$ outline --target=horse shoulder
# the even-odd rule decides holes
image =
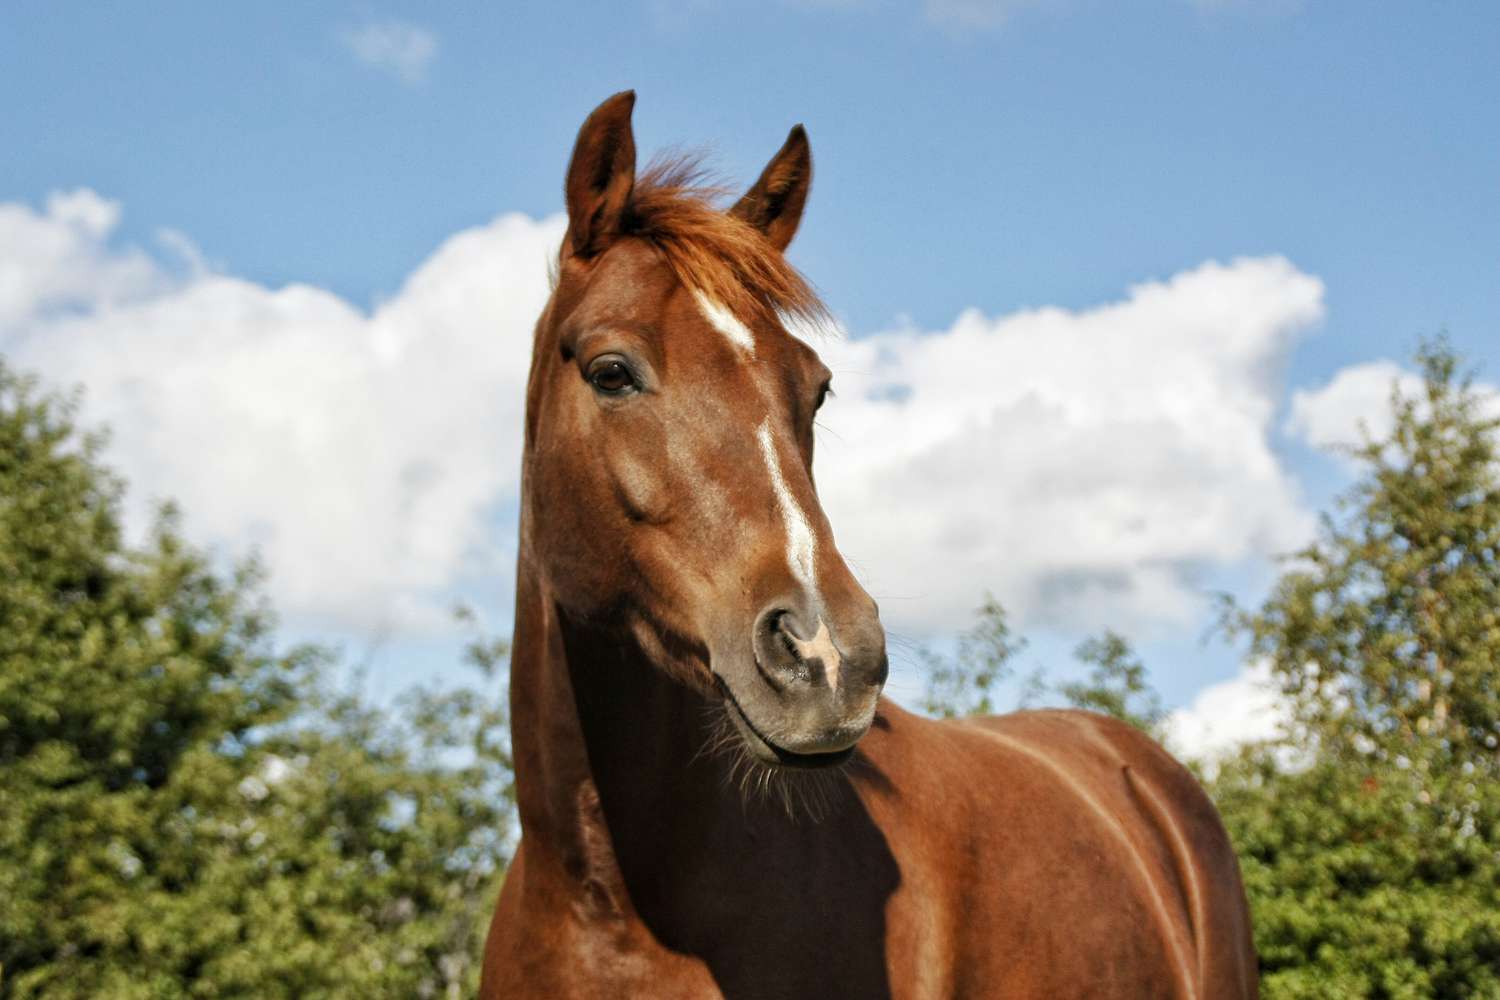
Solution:
[[[486,941],[479,1000],[506,1000],[515,996],[586,1000],[600,996],[600,984],[610,983],[611,996],[653,996],[664,1000],[696,1000],[717,994],[703,969],[689,959],[665,952],[636,919],[606,911],[611,905],[590,891],[580,896],[539,865],[528,866],[524,837],[507,871]]]
[[[963,733],[990,780],[975,782],[978,814],[1013,819],[1018,809],[1033,820],[1023,826],[1030,845],[1012,839],[1007,850],[1032,848],[1054,858],[1057,844],[1071,844],[1076,858],[1085,859],[1092,853],[1097,863],[1078,871],[1047,876],[1054,886],[1065,881],[1093,895],[1096,911],[1088,920],[1109,919],[1111,892],[1119,898],[1114,913],[1123,915],[1133,903],[1151,916],[1185,996],[1255,996],[1255,957],[1250,947],[1249,916],[1235,854],[1214,805],[1193,775],[1158,744],[1136,728],[1112,718],[1083,710],[1036,710],[949,723],[955,731]]]

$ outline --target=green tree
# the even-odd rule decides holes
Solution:
[[[1134,726],[1160,740],[1166,714],[1159,697],[1149,682],[1145,666],[1122,635],[1112,630],[1107,630],[1099,636],[1085,640],[1075,651],[1075,658],[1092,669],[1086,679],[1060,684],[1057,690],[1068,704],[1112,716]]]
[[[101,439],[76,429],[73,402],[47,393],[0,363],[0,998],[460,996],[473,993],[484,914],[509,850],[510,774],[498,678],[487,677],[487,690],[418,691],[389,713],[333,691],[326,677],[330,655],[310,647],[279,649],[253,565],[224,576],[182,541],[176,515],[166,508],[145,547],[126,546],[120,528],[121,483],[100,464]],[[504,649],[480,643],[470,659],[494,674]]]
[[[924,711],[933,716],[944,718],[993,713],[995,688],[1012,675],[1011,661],[1025,648],[1025,640],[1013,634],[1005,609],[992,595],[986,594],[983,602],[975,613],[976,623],[960,636],[956,656],[944,656],[924,647],[918,653],[926,672],[926,684],[921,704]]]
[[[975,613],[975,623],[959,637],[955,655],[945,655],[923,647],[917,652],[926,672],[921,707],[927,714],[941,718],[988,714],[999,710],[999,689],[1015,675],[1014,661],[1026,649],[1027,641],[1015,633],[1003,605],[988,593]],[[1045,671],[1038,669],[1028,676],[1012,706],[1022,708],[1053,701],[1113,716],[1159,738],[1165,714],[1158,695],[1150,685],[1145,666],[1121,634],[1108,630],[1079,644],[1073,656],[1091,669],[1084,679],[1058,684],[1050,682]]]
[[[1227,608],[1227,623],[1271,669],[1294,710],[1295,725],[1284,748],[1253,748],[1223,766],[1212,788],[1239,850],[1252,901],[1267,997],[1500,997],[1500,626],[1500,473],[1492,399],[1476,390],[1445,342],[1419,350],[1423,389],[1411,397],[1392,390],[1392,432],[1350,450],[1362,471],[1355,485],[1257,611]]]

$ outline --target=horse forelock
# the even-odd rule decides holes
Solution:
[[[713,182],[700,157],[692,154],[677,154],[655,158],[637,179],[625,212],[620,235],[639,237],[657,248],[682,285],[741,320],[762,317],[775,321],[791,319],[815,329],[832,326],[831,315],[811,284],[755,226],[721,209],[716,202],[727,190]]]

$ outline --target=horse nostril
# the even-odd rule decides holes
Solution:
[[[771,607],[758,617],[754,640],[758,665],[768,681],[778,690],[784,691],[789,685],[804,685],[811,680],[815,664],[809,663],[802,649],[805,643],[800,634],[800,623],[795,612],[783,607]]]
[[[794,647],[790,644],[783,622],[786,612],[779,608],[772,608],[762,613],[756,623],[754,638],[757,665],[767,681],[778,691],[783,690],[787,684],[795,680],[797,660]]]
[[[794,610],[782,608],[778,608],[768,612],[766,616],[769,626],[773,632],[778,633],[794,641],[804,640],[802,624]]]
[[[777,604],[757,616],[753,639],[757,666],[764,679],[782,696],[812,697],[815,690],[834,700],[862,697],[863,693],[884,684],[888,670],[883,634],[875,622],[855,622],[845,627],[841,641],[835,638],[832,626],[822,614],[798,610],[795,605]]]
[[[777,634],[786,652],[795,659],[800,658],[795,639],[792,633],[782,625],[778,625]]]

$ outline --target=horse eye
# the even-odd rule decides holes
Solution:
[[[597,391],[610,395],[620,395],[636,387],[636,383],[629,369],[623,361],[613,358],[605,358],[595,362],[589,372],[588,379]]]
[[[832,394],[831,381],[826,381],[820,386],[814,409],[815,412],[821,408],[828,397]]]

